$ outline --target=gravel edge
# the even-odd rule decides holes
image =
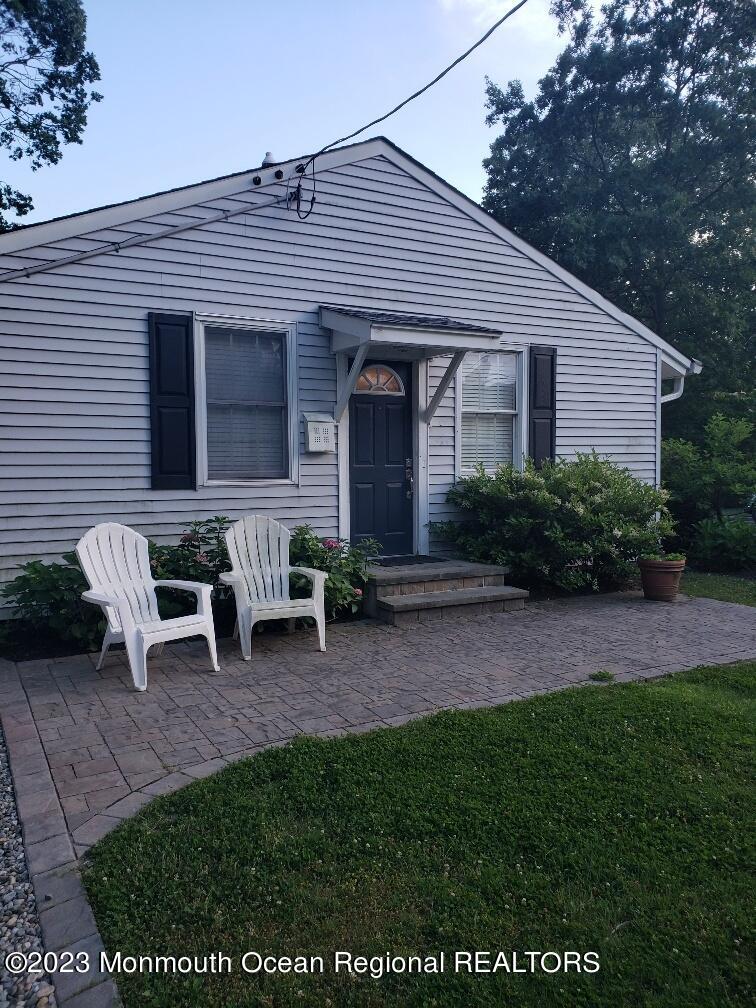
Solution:
[[[0,1008],[54,1008],[56,1001],[53,987],[47,974],[11,974],[4,967],[6,954],[13,951],[44,954],[42,934],[35,896],[27,865],[4,734],[0,731],[0,964]]]

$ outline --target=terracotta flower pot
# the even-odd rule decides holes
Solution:
[[[644,597],[650,600],[669,602],[674,601],[678,594],[681,577],[686,565],[686,559],[671,560],[665,559],[644,559],[638,560]]]

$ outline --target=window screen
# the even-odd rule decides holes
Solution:
[[[514,424],[517,407],[517,366],[516,355],[509,353],[468,353],[462,365],[461,412],[461,454],[462,470],[470,471],[480,464],[488,471],[493,471],[498,465],[513,462]]]
[[[288,419],[286,377],[286,338],[284,334],[242,329],[205,327],[205,346],[208,478],[212,480],[245,480],[265,478],[282,478],[288,476]]]

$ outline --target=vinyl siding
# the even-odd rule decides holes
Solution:
[[[196,492],[150,490],[147,312],[194,312],[296,323],[300,444],[302,411],[333,411],[337,375],[328,336],[317,324],[317,306],[323,303],[443,315],[502,328],[507,342],[557,346],[557,452],[567,457],[594,447],[650,482],[656,477],[656,350],[649,343],[391,161],[379,155],[320,173],[316,209],[305,223],[279,206],[0,285],[0,515],[0,579],[7,579],[20,561],[59,557],[97,520],[121,521],[160,541],[171,541],[191,520],[219,513],[235,518],[251,511],[278,517],[291,526],[308,520],[323,535],[338,534],[338,457],[301,455],[298,483],[237,487],[200,487]],[[277,191],[270,186],[0,257],[0,269],[15,269],[189,221],[201,221],[217,211],[257,204]],[[455,476],[455,404],[452,384],[428,430],[430,519],[447,516],[446,493]],[[429,396],[439,382],[446,362],[438,360],[429,365]]]

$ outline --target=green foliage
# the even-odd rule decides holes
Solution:
[[[756,524],[743,520],[734,520],[705,519],[696,524],[689,553],[691,561],[697,566],[705,570],[726,572],[756,569]]]
[[[712,412],[748,417],[756,405],[756,349],[753,324],[756,247],[753,237],[756,190],[750,165],[756,152],[753,96],[756,92],[754,0],[607,0],[599,14],[588,0],[554,0],[552,7],[568,34],[568,43],[530,101],[518,80],[503,88],[487,82],[488,124],[502,127],[486,163],[488,175],[484,204],[497,218],[686,353],[704,361],[703,374],[689,378],[686,395],[664,408],[665,430],[675,435],[696,438]]]
[[[589,674],[589,679],[594,682],[612,682],[614,679],[614,673],[606,669],[601,669]]]
[[[669,492],[669,507],[678,525],[680,541],[684,544],[690,540],[695,525],[703,519],[715,516],[721,520],[727,507],[745,505],[756,488],[756,459],[751,449],[755,426],[747,420],[727,418],[721,414],[714,414],[706,424],[701,445],[679,439],[665,439],[662,443],[662,483]]]
[[[100,647],[105,627],[105,621],[100,608],[82,600],[81,595],[89,587],[74,553],[63,554],[62,562],[49,564],[33,561],[23,565],[21,574],[0,588],[0,595],[12,602],[16,615],[25,623],[29,634],[38,634],[45,638],[52,638],[78,646],[83,650],[92,650]]]
[[[448,500],[460,510],[462,521],[435,525],[444,537],[469,559],[510,566],[514,582],[528,588],[553,587],[568,591],[587,589],[600,590],[623,584],[636,574],[635,563],[639,556],[659,551],[660,541],[673,531],[666,507],[666,493],[639,481],[627,471],[593,454],[578,455],[575,461],[547,462],[539,472],[530,462],[522,472],[511,466],[501,466],[493,476],[480,470],[476,475],[460,480],[448,494]]]
[[[230,588],[219,581],[219,575],[231,568],[224,536],[231,523],[226,516],[215,516],[209,519],[194,521],[181,536],[178,545],[149,543],[151,571],[156,580],[185,580],[213,584],[213,611],[219,630],[225,630],[229,623],[233,626],[234,616],[232,592]],[[159,588],[157,592],[161,617],[166,618],[196,613],[196,597],[191,593]]]
[[[694,670],[651,682],[573,689],[480,711],[450,711],[403,726],[335,740],[307,738],[259,754],[151,803],[92,848],[83,867],[85,885],[107,951],[189,954],[218,950],[230,956],[234,968],[211,976],[141,971],[117,976],[125,1008],[263,1008],[632,1008],[750,1008],[753,1001],[753,958],[748,936],[752,924],[753,764],[756,664]],[[518,950],[597,950],[600,972],[470,973],[453,969],[453,951]],[[333,952],[346,949],[361,955],[449,953],[443,974],[387,973],[379,980],[333,973]],[[288,955],[323,955],[324,972],[245,975],[238,963],[249,947]]]
[[[290,547],[290,565],[312,568],[328,572],[328,578],[325,583],[325,604],[327,614],[333,616],[345,612],[355,613],[360,610],[364,586],[366,582],[366,569],[370,558],[380,553],[380,545],[371,539],[354,545],[346,541],[333,538],[320,539],[309,525],[300,525],[293,530]],[[291,575],[296,595],[308,594],[311,587],[309,580],[300,575]]]
[[[231,568],[225,541],[225,533],[230,526],[230,520],[224,516],[216,516],[211,518],[192,522],[180,538],[178,545],[158,545],[150,542],[150,562],[153,575],[156,579],[182,579],[210,583],[216,588],[222,587],[218,576]]]
[[[91,103],[101,100],[101,95],[88,89],[88,85],[100,79],[99,67],[92,53],[86,51],[86,17],[81,0],[0,0],[0,145],[8,151],[11,160],[28,159],[33,170],[56,163],[61,159],[63,144],[79,143],[86,124],[86,112]],[[21,217],[32,209],[32,198],[8,185],[0,182],[0,232],[14,226],[1,212],[10,210]]]

